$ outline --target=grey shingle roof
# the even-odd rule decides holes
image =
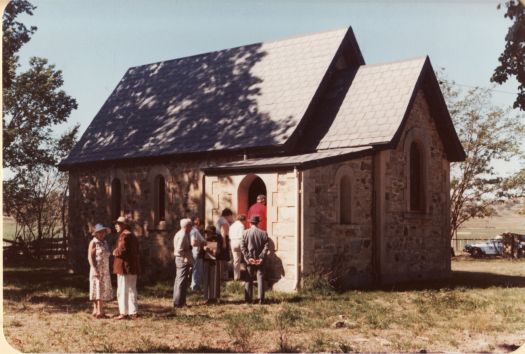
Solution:
[[[61,164],[62,168],[69,165],[87,162],[198,152],[281,145],[286,142],[302,118],[343,40],[352,29],[340,29],[332,31],[267,43],[261,43],[136,67],[130,68],[96,116],[68,157]]]
[[[416,59],[376,65],[366,65],[360,66],[333,122],[328,130],[316,148],[321,150],[354,146],[388,143],[392,140],[399,128],[407,110],[418,80],[422,72],[426,57]]]
[[[226,163],[204,169],[209,173],[239,170],[259,170],[268,168],[270,169],[278,167],[296,167],[300,168],[309,166],[311,162],[321,163],[325,160],[341,157],[346,157],[360,153],[364,153],[372,150],[372,146],[360,146],[362,147],[349,148],[333,149],[297,155],[272,157],[260,158],[256,158]]]
[[[371,146],[380,149],[391,148],[397,144],[403,124],[419,89],[423,89],[450,161],[463,161],[465,154],[455,131],[430,62],[427,57],[375,65],[365,65],[351,29],[347,28],[273,42],[256,44],[131,68],[105,103],[67,159],[61,163],[62,170],[81,163],[172,156],[192,153],[246,149],[250,153],[274,153],[276,157],[243,161],[221,166],[225,169],[264,168],[270,166],[305,166],[317,161],[325,161],[371,150]]]

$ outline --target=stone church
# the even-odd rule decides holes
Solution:
[[[69,172],[70,204],[70,253],[72,264],[77,271],[87,271],[85,255],[92,227],[100,222],[108,225],[120,215],[130,216],[134,223],[134,232],[140,239],[144,280],[172,275],[172,239],[181,218],[197,214],[208,224],[215,222],[223,208],[229,207],[236,213],[245,213],[259,193],[267,196],[268,232],[271,239],[271,283],[276,290],[291,291],[299,288],[304,277],[313,273],[325,275],[343,288],[443,277],[450,271],[449,210],[449,163],[464,160],[465,154],[454,128],[429,59],[425,57],[366,66],[351,27],[271,42],[255,44],[134,67],[127,71],[60,168]]]

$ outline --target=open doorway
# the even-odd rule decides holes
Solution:
[[[257,196],[261,194],[267,196],[267,191],[266,186],[263,180],[258,176],[253,174],[249,174],[243,179],[239,185],[238,192],[238,207],[237,214],[246,214],[250,206],[256,203]]]

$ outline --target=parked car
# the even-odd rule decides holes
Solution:
[[[502,255],[504,250],[504,246],[503,244],[502,237],[498,235],[493,239],[482,242],[471,244],[466,244],[463,251],[470,253],[474,257],[481,257],[485,255]]]

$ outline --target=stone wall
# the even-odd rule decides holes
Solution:
[[[205,218],[208,223],[215,223],[222,210],[227,207],[232,209],[236,213],[246,213],[249,206],[247,205],[248,189],[252,181],[258,176],[262,179],[266,187],[267,193],[267,230],[272,243],[271,252],[268,259],[268,277],[273,288],[282,291],[294,291],[297,274],[296,238],[297,224],[297,211],[296,207],[297,189],[296,176],[294,172],[274,172],[276,173],[241,174],[222,176],[205,176],[205,191],[206,205]]]
[[[70,200],[70,255],[71,265],[77,272],[86,272],[88,268],[86,257],[87,246],[91,238],[90,231],[97,222],[112,226],[111,203],[111,184],[114,178],[121,180],[121,214],[130,217],[134,223],[134,233],[138,236],[141,247],[141,262],[144,279],[152,279],[171,275],[172,259],[172,239],[181,218],[194,214],[203,216],[204,202],[202,197],[203,183],[203,176],[198,163],[184,163],[178,162],[164,165],[142,165],[138,167],[117,167],[82,169],[76,169],[69,172]],[[155,178],[159,174],[165,178],[166,188],[165,222],[159,222],[155,216]],[[110,235],[108,241],[113,242],[116,235]]]
[[[112,225],[111,208],[111,184],[115,177],[121,181],[122,197],[122,214],[131,217],[134,223],[134,232],[139,238],[141,249],[141,263],[143,271],[143,279],[158,279],[173,276],[172,240],[181,218],[191,215],[203,216],[205,224],[215,224],[222,210],[228,206],[235,212],[246,213],[248,205],[246,201],[248,188],[255,175],[232,175],[216,177],[204,177],[200,167],[207,164],[177,162],[163,165],[145,165],[138,167],[119,167],[88,169],[77,169],[70,172],[70,228],[72,237],[70,244],[70,258],[72,267],[79,272],[87,272],[88,268],[86,257],[87,246],[91,237],[90,232],[96,223]],[[272,252],[269,259],[270,281],[275,289],[291,291],[295,288],[296,276],[296,207],[297,187],[295,173],[291,172],[259,174],[266,186],[268,195],[268,230],[272,243]],[[155,211],[155,178],[160,174],[166,179],[166,207],[165,222],[161,223],[156,222]],[[115,239],[116,235],[107,237],[111,244]]]
[[[384,209],[383,219],[384,223],[381,227],[381,257],[382,281],[386,283],[409,280],[436,278],[448,275],[450,271],[449,207],[449,164],[445,154],[443,145],[438,133],[423,92],[419,92],[412,110],[407,120],[398,146],[394,149],[385,152]],[[409,189],[408,169],[409,151],[412,141],[419,143],[423,151],[425,190],[424,194],[425,206],[423,212],[409,212]]]
[[[327,275],[335,282],[338,287],[345,288],[366,285],[372,283],[372,157],[364,157],[349,161],[311,169],[303,172],[303,216],[303,243],[302,268],[304,275],[315,273]],[[339,215],[340,181],[345,174],[351,178],[351,222],[347,224],[341,224]]]

